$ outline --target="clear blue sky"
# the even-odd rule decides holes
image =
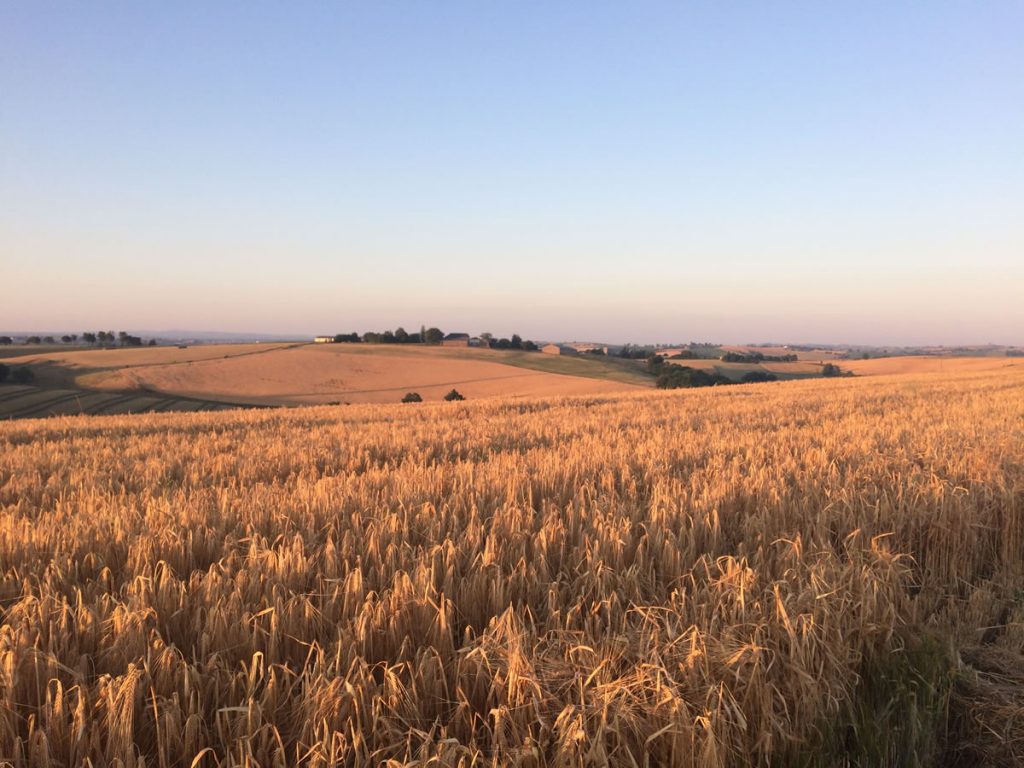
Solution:
[[[907,343],[1024,342],[1024,3],[422,3],[54,3],[23,1],[0,5],[0,329],[171,328],[318,333],[426,323],[449,329],[551,338],[656,341],[699,339]]]

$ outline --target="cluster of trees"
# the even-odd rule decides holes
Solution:
[[[657,352],[655,348],[635,345],[626,344],[615,354],[619,357],[630,359],[648,359],[653,354],[658,354],[661,358],[676,359],[718,359],[722,353],[720,349],[703,344],[697,345],[691,344],[688,348],[679,350],[673,354],[667,356]]]
[[[356,332],[334,335],[333,339],[335,343],[401,344],[439,344],[443,341],[445,334],[441,329],[435,327],[427,328],[422,326],[419,332],[409,333],[402,326],[393,331],[387,330],[381,332],[370,331],[360,334]],[[511,338],[503,338],[495,339],[491,333],[481,333],[480,337],[488,347],[499,349],[520,349],[534,352],[538,347],[534,342],[522,339],[518,334],[513,334]]]
[[[617,357],[628,359],[646,359],[650,360],[653,356],[661,359],[661,355],[655,355],[649,347],[645,347],[633,345],[627,343],[620,348],[616,354]]]
[[[422,327],[419,332],[409,333],[404,328],[400,327],[393,331],[387,330],[382,332],[370,331],[360,334],[354,332],[349,334],[336,334],[333,341],[339,343],[405,344],[439,344],[444,337],[444,333],[439,329],[435,327],[428,328]]]
[[[513,334],[511,338],[504,338],[494,339],[493,335],[485,332],[480,335],[481,340],[487,345],[492,348],[499,349],[512,349],[530,351],[537,351],[538,345],[529,340],[524,340],[517,334]]]
[[[664,389],[702,387],[734,384],[734,381],[716,372],[675,365],[667,365],[662,367],[657,376],[656,387]]]
[[[776,375],[766,371],[750,371],[745,373],[738,382],[715,371],[710,371],[665,363],[663,356],[656,354],[651,354],[647,360],[647,367],[649,372],[656,376],[656,387],[664,389],[689,388],[742,383],[757,383],[777,381]]]
[[[688,347],[688,351],[693,354],[693,359],[716,359],[720,357],[723,352],[720,346],[707,342],[691,342]]]
[[[133,346],[138,347],[144,345],[141,337],[129,334],[123,330],[116,334],[112,331],[103,331],[91,332],[87,331],[80,334],[66,334],[61,336],[59,342],[66,344],[78,343],[79,339],[86,344],[108,346],[118,345],[128,347]],[[28,345],[49,344],[57,344],[57,339],[51,335],[44,336],[32,335],[25,338],[24,343]],[[0,345],[12,345],[14,340],[9,336],[0,336]],[[156,340],[152,339],[148,341],[148,346],[156,346]]]
[[[116,344],[123,346],[132,346],[136,347],[143,346],[143,342],[141,337],[135,336],[123,331],[118,332],[116,336],[113,331],[99,331],[95,332],[83,332],[82,339],[85,343],[104,346],[110,346]],[[156,339],[151,339],[148,343],[149,346],[156,346]]]
[[[761,383],[779,380],[775,374],[765,371],[747,371],[738,382],[717,372],[695,369],[685,366],[665,364],[660,355],[651,355],[648,359],[648,371],[657,377],[656,386],[665,389],[698,387],[744,383]],[[853,375],[843,371],[835,364],[827,363],[822,366],[822,377],[832,377]]]
[[[420,394],[416,392],[407,392],[400,401],[403,403],[415,403],[422,402],[422,398]],[[466,399],[463,395],[454,388],[445,395],[443,399],[450,402],[455,401],[462,401]]]
[[[781,362],[795,362],[799,359],[797,354],[774,355],[765,355],[757,351],[739,352],[730,351],[723,354],[720,358],[722,362],[740,363]]]
[[[28,366],[21,366],[12,368],[4,364],[0,363],[0,383],[10,381],[17,384],[25,384],[31,382],[34,378],[34,373]]]
[[[776,381],[778,376],[769,372],[761,371],[750,371],[744,374],[738,382],[714,371],[709,371],[674,365],[663,366],[663,368],[657,379],[656,385],[660,388],[667,389],[701,387],[721,385],[731,385],[741,383],[760,383]]]
[[[843,372],[839,366],[832,363],[825,363],[822,368],[822,377],[834,377],[843,375]]]
[[[143,345],[143,341],[140,337],[129,334],[126,332],[122,331],[118,333],[117,343],[121,346],[139,347]],[[150,339],[150,345],[155,345],[155,340]]]

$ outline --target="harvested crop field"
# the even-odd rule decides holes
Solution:
[[[134,393],[102,392],[79,389],[43,388],[18,385],[0,387],[0,418],[39,418],[58,415],[135,414],[153,412],[223,410],[233,406],[220,402]]]
[[[416,391],[426,400],[439,400],[454,387],[467,398],[577,395],[622,392],[637,388],[635,384],[548,372],[504,364],[502,353],[438,348],[412,349],[370,345],[306,345],[270,349],[262,353],[196,360],[185,364],[136,366],[99,373],[79,379],[85,386],[121,390],[139,389],[203,399],[271,405],[346,402],[350,403],[397,402],[409,391]]]
[[[0,362],[13,367],[27,365],[32,368],[37,380],[47,385],[76,386],[98,373],[133,369],[139,367],[185,365],[202,360],[219,360],[240,356],[258,355],[299,345],[291,343],[266,343],[262,344],[223,344],[95,349],[52,349],[36,353],[5,357],[11,350],[0,350]]]
[[[232,344],[201,344],[177,346],[125,347],[90,349],[77,348],[52,350],[5,359],[6,351],[0,351],[0,359],[15,364],[50,362],[72,368],[79,368],[88,370],[182,363],[262,353],[299,346],[299,343],[276,342],[272,343]]]
[[[1024,757],[1024,366],[991,372],[801,381],[700,390],[546,399],[55,419],[0,423],[0,754],[13,766],[83,764],[137,766],[517,765],[522,766],[1013,765]]]
[[[841,368],[862,376],[901,374],[916,374],[931,373],[943,375],[971,372],[997,371],[1009,368],[1024,369],[1024,359],[995,355],[974,357],[950,356],[901,356],[877,358],[862,360],[844,360],[837,363]]]
[[[999,356],[972,357],[952,356],[898,356],[861,360],[852,360],[825,358],[824,362],[831,362],[845,372],[860,376],[919,374],[956,375],[962,373],[993,372],[1015,367],[1024,367],[1024,359]],[[822,364],[816,361],[804,360],[793,362],[741,362],[729,363],[713,359],[668,359],[667,363],[709,371],[713,371],[737,380],[745,373],[752,371],[760,371],[775,374],[780,380],[821,376]]]

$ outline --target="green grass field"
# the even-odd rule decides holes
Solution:
[[[543,354],[539,352],[507,351],[495,350],[501,357],[499,361],[509,365],[545,372],[591,378],[604,379],[642,386],[653,386],[655,380],[646,371],[643,361],[628,360],[619,358],[594,355],[564,356]]]
[[[756,371],[774,374],[779,380],[789,380],[821,377],[822,366],[816,363],[799,361],[784,363],[774,362],[752,363],[738,363],[723,362],[719,360],[703,360],[671,359],[666,363],[717,373],[739,382],[745,373]]]

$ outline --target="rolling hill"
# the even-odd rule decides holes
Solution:
[[[286,406],[303,404],[397,402],[410,390],[418,393],[426,400],[439,400],[453,388],[468,398],[602,394],[622,392],[653,384],[639,366],[615,360],[554,357],[533,352],[383,345],[328,345],[279,343],[105,350],[55,351],[10,359],[8,365],[30,365],[40,387],[60,389],[65,403],[74,403],[73,393],[103,392],[152,397],[189,399],[188,410],[195,408],[194,401],[248,405]]]

